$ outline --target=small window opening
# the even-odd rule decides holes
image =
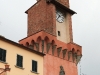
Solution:
[[[6,62],[6,50],[3,50],[5,49],[0,48],[0,61]]]
[[[32,60],[32,70],[33,72],[37,72],[37,61]]]
[[[61,35],[59,30],[58,32],[58,36],[60,36]]]
[[[23,67],[23,56],[17,54],[17,59],[16,66]]]

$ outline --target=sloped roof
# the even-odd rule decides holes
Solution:
[[[67,7],[63,5],[57,1],[55,0],[51,0],[51,3],[55,4],[57,7],[61,7],[63,9],[67,12],[68,12],[73,15],[74,14],[76,14],[76,12]]]
[[[58,7],[60,7],[66,11],[67,12],[73,15],[74,14],[78,14],[76,12],[65,6],[58,2],[59,1],[54,0],[50,0],[49,3],[52,3]],[[27,12],[33,7],[39,2],[42,0],[37,1],[34,5],[33,5],[26,11],[25,12],[25,13],[29,13]]]

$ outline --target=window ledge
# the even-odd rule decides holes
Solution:
[[[3,61],[0,60],[1,63],[8,64],[7,62]]]
[[[34,71],[31,71],[33,73],[38,74],[40,74]]]
[[[15,65],[15,67],[20,69],[24,70],[24,68],[19,66]]]

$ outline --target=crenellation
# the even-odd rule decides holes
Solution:
[[[49,52],[51,45],[51,43],[47,43],[46,49],[47,47],[47,54]]]
[[[59,57],[61,53],[62,47],[58,47],[57,50],[58,57]]]
[[[39,43],[35,43],[36,49],[38,52],[39,50]]]
[[[44,40],[42,40],[42,46],[41,44],[42,53],[44,53]]]
[[[36,34],[34,39],[34,36],[30,36],[31,39],[26,38],[26,42],[24,42],[21,40],[20,44],[24,44],[23,45],[25,44],[25,46],[32,48],[30,49],[34,48],[32,49],[46,54],[50,54],[51,55],[65,60],[76,63],[76,64],[80,61],[80,57],[78,56],[81,56],[81,51],[80,53],[81,47],[74,43],[69,43],[65,45],[62,44],[66,44],[59,41],[59,43],[57,39],[54,39],[53,35],[52,37],[51,37],[50,33],[49,35],[41,36],[45,34],[43,32],[41,35],[37,36],[37,34]],[[50,36],[51,38],[49,38]]]
[[[67,49],[63,49],[65,50],[62,50],[63,58],[64,59],[67,53]]]
[[[55,52],[57,45],[52,45],[52,55],[56,54],[55,53]]]
[[[68,51],[68,61],[72,61],[72,51]]]

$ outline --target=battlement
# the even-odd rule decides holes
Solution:
[[[77,64],[79,62],[82,55],[82,47],[74,43],[69,43],[67,44],[60,41],[56,39],[56,37],[49,34],[43,31],[41,31],[35,34],[25,38],[19,41],[19,43],[32,49],[40,52],[54,56],[68,61],[73,62]]]

